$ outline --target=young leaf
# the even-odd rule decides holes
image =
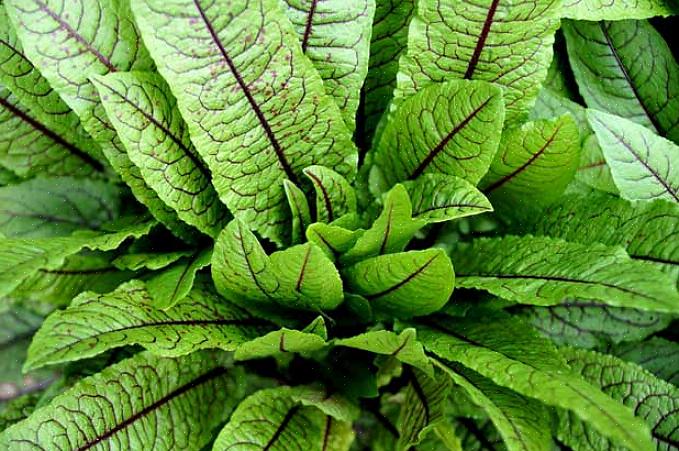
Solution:
[[[589,107],[623,117],[646,127],[675,142],[679,142],[679,124],[676,119],[679,114],[679,68],[670,49],[660,34],[647,21],[577,22],[566,21],[563,28],[567,41],[571,65],[581,93]]]
[[[643,342],[621,344],[610,349],[609,352],[624,360],[638,364],[658,377],[667,381],[675,386],[679,386],[679,343],[661,338],[657,337],[653,337],[648,340]]]
[[[593,110],[588,110],[588,119],[597,136],[607,162],[610,168],[616,185],[622,197],[629,200],[648,200],[658,198],[666,199],[679,203],[679,165],[672,164],[679,151],[679,147],[642,126],[620,117]]]
[[[210,441],[214,428],[225,420],[243,394],[243,385],[238,371],[225,369],[220,359],[211,354],[198,352],[178,359],[160,358],[145,352],[107,368],[100,373],[84,379],[21,422],[0,433],[0,447],[4,449],[31,448],[75,450],[83,450],[98,446],[114,448],[167,450],[180,449],[200,449]]]
[[[524,118],[530,110],[550,64],[555,32],[559,24],[560,3],[552,0],[537,0],[529,4],[508,0],[485,0],[479,3],[473,3],[467,0],[456,1],[424,0],[418,2],[418,10],[409,29],[407,53],[400,59],[396,98],[406,97],[430,84],[453,79],[481,80],[502,85],[507,123],[513,123]],[[485,136],[494,134],[486,129]]]
[[[312,166],[304,169],[303,172],[311,181],[316,192],[316,211],[317,221],[331,223],[344,215],[356,212],[356,196],[353,187],[339,174],[327,168],[320,166]]]
[[[492,211],[493,209],[487,198],[471,184],[463,179],[457,177],[440,174],[425,174],[412,181],[408,181],[403,183],[413,204],[413,209],[412,213],[415,219],[420,219],[430,223],[436,223]]]
[[[97,89],[109,118],[124,145],[131,160],[140,170],[146,182],[166,204],[175,210],[179,218],[211,237],[216,237],[228,220],[230,215],[212,186],[210,172],[191,144],[187,128],[176,108],[176,101],[165,83],[159,76],[149,73],[133,72],[129,73],[114,73],[101,77],[92,77],[92,81]]]
[[[135,344],[141,345],[155,354],[166,356],[179,356],[201,349],[218,348],[230,351],[235,350],[238,345],[262,334],[270,324],[265,321],[256,320],[232,304],[226,302],[204,285],[197,286],[171,309],[163,311],[152,307],[153,302],[141,281],[134,280],[124,284],[111,293],[100,295],[93,293],[84,293],[77,297],[68,308],[50,315],[34,337],[25,366],[26,371],[41,366],[91,357],[113,348]]]
[[[679,7],[676,3],[668,0],[570,0],[564,0],[562,8],[562,13],[565,18],[587,21],[595,21],[610,20],[614,21],[626,19],[645,19],[657,16],[665,17],[679,13]]]
[[[335,259],[341,254],[352,248],[365,231],[363,230],[349,230],[339,226],[323,223],[314,223],[309,226],[306,232],[307,239],[321,248],[329,258]]]
[[[208,250],[198,251],[192,255],[182,259],[168,268],[161,272],[156,274],[147,281],[146,288],[153,301],[154,308],[167,309],[172,307],[178,302],[187,296],[192,289],[197,272],[210,264],[212,255],[212,250]]]
[[[565,115],[553,121],[543,121],[529,122],[518,128],[508,130],[504,133],[499,146],[499,150],[490,166],[489,171],[480,183],[481,188],[494,204],[511,211],[510,215],[527,214],[532,210],[544,208],[560,196],[571,181],[579,164],[580,150],[577,125],[570,115]],[[521,214],[517,212],[519,204],[523,207],[526,203]]]
[[[194,253],[190,251],[175,251],[163,253],[134,253],[122,255],[113,260],[113,265],[120,269],[125,269],[135,271],[146,269],[153,271],[164,268],[176,262],[182,258],[191,256]]]
[[[287,200],[289,205],[292,219],[291,244],[298,244],[304,241],[305,232],[312,221],[308,202],[303,191],[293,183],[286,179],[283,183]]]
[[[356,112],[359,104],[359,94],[368,71],[368,62],[372,22],[375,11],[375,0],[334,0],[321,2],[301,0],[280,0],[286,14],[292,23],[298,36],[303,52],[311,61],[323,80],[325,92],[335,100],[350,131],[355,129]]]
[[[566,348],[561,351],[575,373],[581,374],[584,379],[610,396],[626,405],[645,421],[650,428],[657,449],[671,449],[679,440],[679,390],[672,385],[656,378],[636,365],[624,362],[613,357],[589,351]],[[589,428],[587,424],[582,424],[577,418],[572,418],[566,414],[560,413],[557,435],[565,444],[576,449],[584,447],[591,449],[606,449],[610,447],[609,440]],[[629,443],[627,448],[633,449]]]
[[[66,236],[79,229],[88,229],[97,230],[105,223],[118,218],[123,206],[123,192],[120,187],[104,181],[66,177],[38,178],[14,185],[0,188],[0,230],[6,237],[22,238]]]
[[[403,318],[426,315],[438,310],[450,299],[455,283],[455,276],[451,262],[445,252],[439,248],[419,251],[413,251],[377,256],[362,261],[346,269],[343,274],[347,285],[347,291],[360,295],[367,299],[374,311]]]
[[[455,264],[458,269],[457,282],[460,287],[482,289],[515,302],[537,305],[557,305],[569,298],[581,298],[603,302],[611,306],[626,307],[662,312],[679,312],[679,296],[672,280],[664,274],[640,262],[633,261],[620,249],[592,243],[587,245],[545,237],[534,237],[529,235],[524,237],[512,236],[475,240],[469,245],[460,246],[453,253]]]
[[[314,351],[321,349],[326,346],[327,332],[323,318],[319,317],[302,331],[298,330],[285,328],[272,332],[239,345],[233,357],[238,361],[275,356],[280,357],[288,353],[302,353]]]
[[[379,170],[386,186],[391,186],[399,181],[414,180],[424,173],[439,173],[461,177],[475,185],[486,172],[497,149],[503,122],[502,94],[500,89],[485,82],[455,80],[442,84],[435,84],[404,100],[386,125],[376,149],[373,162]]]
[[[289,214],[282,185],[284,178],[298,184],[302,169],[312,165],[323,165],[351,179],[355,172],[356,152],[338,109],[332,98],[325,95],[322,81],[312,64],[303,54],[291,25],[279,7],[279,0],[236,1],[146,0],[132,3],[145,42],[178,101],[179,108],[187,122],[196,148],[211,170],[215,188],[231,211],[249,227],[276,241],[283,241]],[[233,15],[223,15],[224,10],[233,11]]]

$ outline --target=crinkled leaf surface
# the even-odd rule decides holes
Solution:
[[[171,308],[179,301],[188,295],[192,288],[197,274],[201,269],[207,267],[211,262],[212,252],[210,248],[206,250],[200,250],[191,255],[180,260],[176,263],[151,277],[146,283],[146,287],[153,301],[154,307],[164,309]]]
[[[667,381],[675,386],[679,386],[679,343],[658,337],[654,337],[642,342],[621,344],[610,349],[609,352],[624,360],[638,364],[658,377]]]
[[[283,183],[287,200],[290,208],[292,225],[291,234],[291,244],[298,244],[304,240],[305,232],[312,221],[309,204],[303,191],[293,183],[286,179]]]
[[[352,248],[365,231],[363,230],[350,230],[340,226],[323,223],[314,223],[309,226],[306,232],[306,236],[309,241],[314,243],[320,247],[331,258],[335,259],[336,257]]]
[[[319,317],[302,330],[283,328],[272,332],[239,345],[234,355],[236,360],[247,360],[272,356],[281,357],[290,353],[301,353],[315,351],[321,349],[326,346],[327,334],[325,323],[322,317]]]
[[[178,359],[157,357],[145,352],[107,368],[100,373],[85,379],[52,400],[49,405],[38,410],[27,419],[0,433],[0,446],[4,449],[48,449],[57,451],[84,450],[96,447],[109,447],[113,449],[153,449],[157,450],[198,449],[209,443],[213,429],[228,417],[243,393],[239,371],[225,369],[218,356],[199,352]]]
[[[312,166],[304,169],[304,173],[311,181],[316,192],[316,213],[317,221],[330,223],[343,216],[350,213],[355,213],[357,204],[356,195],[353,188],[346,179],[336,172],[322,166]]]
[[[136,271],[142,269],[156,270],[164,268],[178,261],[183,257],[187,257],[193,255],[193,251],[174,251],[162,253],[135,253],[125,254],[118,257],[112,262],[118,269],[126,269]]]
[[[656,16],[661,16],[665,17],[679,13],[679,6],[674,2],[670,0],[564,0],[562,8],[562,16],[573,19],[592,21],[634,19],[644,19]]]
[[[251,228],[276,241],[284,241],[289,216],[282,184],[285,178],[297,183],[304,168],[316,164],[326,166],[351,179],[354,175],[357,155],[349,132],[333,99],[325,95],[322,81],[312,64],[303,54],[295,32],[279,6],[279,0],[235,1],[145,0],[133,3],[135,16],[140,25],[144,40],[164,77],[177,98],[180,111],[188,123],[193,142],[212,173],[215,188],[232,213]]]
[[[0,384],[6,385],[9,384],[16,385],[21,383],[23,378],[21,371],[31,337],[40,326],[43,321],[43,316],[24,307],[15,305],[0,313],[0,358],[3,363],[0,369]],[[4,396],[0,398],[4,400]]]

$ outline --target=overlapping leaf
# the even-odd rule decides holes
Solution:
[[[301,330],[282,328],[239,345],[234,355],[236,360],[246,360],[274,356],[280,358],[284,356],[292,356],[292,353],[302,353],[314,351],[321,349],[326,345],[327,335],[327,331],[323,318],[319,317],[308,326]]]
[[[0,358],[3,362],[0,372],[0,383],[6,386],[10,385],[20,384],[23,380],[21,369],[32,335],[40,326],[43,320],[42,316],[28,309],[18,306],[12,306],[11,308],[0,313]],[[7,393],[3,393],[2,400]]]
[[[658,337],[653,337],[648,340],[641,342],[621,344],[610,349],[608,352],[624,360],[638,364],[658,377],[667,381],[675,386],[679,386],[679,343]]]
[[[171,308],[178,302],[188,295],[192,288],[198,271],[210,265],[212,253],[210,249],[197,251],[191,255],[178,261],[162,271],[152,276],[146,283],[146,287],[153,301],[154,307],[164,309]]]
[[[665,17],[679,13],[679,7],[676,3],[668,0],[564,0],[562,9],[563,16],[572,19],[592,21],[634,19],[644,19],[659,16]]]
[[[317,221],[330,223],[348,214],[355,213],[357,204],[356,195],[353,188],[346,179],[336,172],[321,166],[312,166],[304,169],[304,173],[311,181],[316,192],[316,213]]]

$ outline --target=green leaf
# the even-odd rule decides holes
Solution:
[[[622,197],[629,200],[646,200],[661,198],[679,203],[679,166],[671,164],[679,151],[679,147],[642,126],[620,117],[593,110],[588,110],[588,119],[597,136],[607,162],[611,170],[614,181]]]
[[[193,255],[193,251],[174,251],[163,253],[135,253],[122,255],[113,260],[113,265],[120,269],[126,269],[136,271],[143,269],[156,270],[164,268],[176,262],[182,258]]]
[[[510,0],[485,0],[479,3],[474,3],[467,0],[455,1],[424,0],[418,2],[417,15],[413,18],[409,31],[407,53],[400,59],[395,98],[406,97],[432,83],[457,79],[480,80],[494,83],[502,87],[506,113],[506,122],[512,123],[523,119],[529,111],[547,74],[553,51],[554,34],[559,25],[560,3],[550,0],[539,0],[529,3],[523,3]],[[482,136],[493,135],[487,129]]]
[[[503,111],[501,90],[485,82],[456,80],[442,84],[435,84],[404,100],[388,122],[376,148],[374,163],[384,181],[384,185],[389,187],[400,181],[416,179],[424,173],[439,173],[461,177],[475,185],[486,172],[497,149],[503,124]]]
[[[8,185],[19,183],[21,179],[13,172],[6,168],[0,165],[0,186],[4,187]]]
[[[679,440],[679,390],[672,385],[655,377],[634,364],[626,363],[613,357],[589,351],[566,348],[561,351],[568,361],[572,369],[590,383],[599,388],[614,399],[618,400],[633,410],[649,427],[656,446],[659,450],[672,449]],[[576,449],[609,449],[613,448],[607,438],[603,437],[578,420],[560,412],[557,435],[565,444]],[[632,443],[627,443],[627,449],[635,449]]]
[[[566,21],[563,28],[567,41],[571,65],[582,95],[588,107],[623,117],[646,127],[675,142],[679,142],[679,125],[676,120],[679,113],[679,68],[669,47],[659,33],[646,21],[629,21],[607,22],[578,22]]]
[[[350,179],[354,176],[357,156],[350,134],[333,99],[325,95],[322,81],[312,64],[303,54],[292,26],[279,7],[279,0],[237,1],[146,0],[132,3],[145,42],[178,101],[179,109],[188,123],[193,142],[211,171],[215,188],[231,211],[250,228],[275,241],[284,241],[289,216],[282,184],[285,178],[298,185],[302,170],[310,165],[323,165]],[[224,10],[233,11],[235,15],[223,15]]]
[[[167,309],[173,307],[178,302],[186,297],[193,287],[197,272],[211,263],[212,249],[195,252],[192,256],[183,258],[166,269],[150,278],[146,284],[146,288],[153,301],[154,308]]]
[[[340,226],[322,223],[314,223],[309,226],[306,232],[306,236],[309,241],[317,245],[331,258],[335,259],[336,257],[352,248],[365,231],[361,230],[354,231],[346,229]]]
[[[149,73],[134,72],[130,73],[114,73],[101,77],[92,77],[92,81],[97,89],[109,118],[124,145],[131,160],[140,170],[145,181],[165,203],[176,211],[179,218],[211,237],[216,237],[230,217],[227,209],[220,201],[210,181],[210,172],[191,144],[187,127],[176,108],[176,102],[165,82],[159,76]]]
[[[104,223],[114,220],[119,216],[123,206],[123,191],[119,187],[104,181],[66,177],[32,179],[15,185],[0,188],[0,231],[8,237],[26,238],[41,237],[66,236],[79,229],[99,229]]]
[[[609,165],[607,163],[602,150],[598,142],[596,135],[592,131],[582,142],[580,164],[576,173],[575,179],[595,189],[613,194],[618,195],[619,191],[615,184]]]
[[[569,371],[564,369],[564,364],[554,365],[558,358],[555,352],[549,350],[546,343],[540,346],[525,342],[517,343],[517,332],[522,333],[516,322],[513,327],[507,327],[507,321],[482,323],[461,319],[444,327],[439,323],[429,323],[434,327],[418,327],[418,334],[424,345],[442,365],[447,365],[448,361],[456,361],[490,379],[496,384],[509,388],[525,396],[534,398],[546,404],[572,410],[576,415],[619,443],[629,445],[638,450],[653,450],[648,428],[627,409]]]
[[[298,244],[304,241],[305,232],[312,221],[311,218],[310,207],[303,191],[293,183],[286,179],[283,183],[287,200],[290,208],[292,221],[291,244]]]
[[[368,62],[372,21],[375,11],[375,0],[335,0],[320,2],[301,0],[279,0],[294,27],[304,53],[311,61],[323,80],[325,92],[335,100],[350,131],[355,129],[356,113],[359,103],[360,91],[368,71]]]
[[[442,222],[492,211],[493,209],[487,198],[471,184],[463,179],[457,177],[439,174],[425,174],[412,181],[405,182],[404,185],[413,204],[413,215],[416,219],[420,219],[430,223]]]
[[[114,365],[91,377],[84,379],[56,398],[47,406],[37,410],[27,419],[0,433],[0,448],[10,449],[30,447],[61,450],[88,449],[96,445],[110,448],[167,450],[178,449],[200,449],[210,441],[214,428],[226,419],[244,392],[238,371],[225,369],[220,359],[211,354],[198,352],[178,359],[160,358],[144,352]]]
[[[0,432],[6,429],[10,426],[28,417],[35,410],[36,406],[40,399],[42,394],[41,392],[33,392],[31,393],[27,393],[11,400],[0,410]]]
[[[353,337],[341,339],[335,339],[332,343],[336,346],[348,347],[358,349],[377,354],[384,355],[419,369],[428,375],[433,376],[433,370],[432,366],[424,352],[422,345],[417,341],[416,330],[411,328],[406,328],[399,334],[385,330],[370,331]]]
[[[562,16],[572,19],[592,21],[632,19],[644,19],[659,16],[665,17],[679,13],[679,6],[674,2],[670,0],[614,0],[610,1],[598,0],[564,0],[562,8]]]
[[[679,386],[679,350],[679,343],[658,337],[653,337],[646,341],[634,343],[627,343],[612,347],[609,352],[624,360],[638,364],[648,371],[676,386]]]
[[[21,383],[23,378],[21,368],[24,361],[30,340],[35,331],[39,328],[44,318],[40,315],[26,308],[19,306],[13,306],[0,314],[0,359],[4,362],[0,368],[0,384],[6,385],[9,384],[15,385]]]
[[[450,298],[455,282],[455,275],[450,260],[442,249],[430,249],[429,250],[415,251],[383,255],[364,260],[346,269],[343,274],[348,291],[362,296],[367,299],[375,312],[406,318],[425,315],[439,310]]]
[[[549,431],[551,427],[549,412],[544,405],[532,399],[524,397],[513,391],[495,384],[491,381],[475,372],[455,363],[439,363],[438,365],[450,376],[452,380],[462,388],[473,402],[484,410],[502,437],[503,443],[509,451],[520,450],[533,450],[537,451],[549,449],[551,438]]]
[[[594,243],[587,245],[545,237],[530,236],[475,239],[471,244],[459,246],[452,254],[458,268],[457,283],[460,287],[482,289],[514,302],[537,305],[557,305],[569,298],[582,298],[605,303],[612,306],[633,308],[662,312],[677,312],[679,308],[679,298],[673,281],[663,273],[640,262],[631,260],[623,250]]]
[[[155,354],[172,357],[187,354],[200,349],[216,348],[233,351],[241,344],[262,334],[270,323],[252,318],[241,309],[223,300],[205,285],[197,286],[171,309],[163,310],[152,308],[153,302],[141,281],[134,280],[122,285],[114,291],[106,294],[84,293],[77,297],[68,308],[50,315],[34,337],[25,366],[26,371],[41,366],[91,357],[113,348],[135,344],[141,345]]]
[[[311,180],[316,192],[316,211],[317,221],[330,223],[347,214],[356,212],[356,196],[354,190],[344,177],[334,171],[321,166],[310,166],[303,170],[304,174]]]
[[[493,203],[511,214],[528,214],[532,211],[540,210],[559,198],[572,179],[578,166],[580,156],[579,136],[576,124],[570,115],[565,115],[553,121],[543,121],[529,122],[518,128],[508,130],[504,133],[497,152],[488,172],[479,185]]]

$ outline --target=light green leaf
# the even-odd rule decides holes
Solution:
[[[227,418],[244,392],[240,373],[234,369],[226,370],[221,359],[211,354],[198,352],[178,359],[156,357],[148,353],[142,353],[107,368],[100,373],[84,379],[56,398],[47,406],[37,410],[27,419],[0,433],[0,447],[4,449],[37,448],[56,450],[88,449],[96,445],[109,448],[169,450],[178,449],[200,449],[210,441],[214,428]]]
[[[610,1],[598,0],[564,0],[562,8],[564,17],[572,19],[592,21],[634,19],[644,19],[659,16],[665,17],[679,13],[679,6],[671,0],[614,0]]]
[[[304,353],[314,351],[321,349],[326,345],[327,333],[325,323],[322,317],[318,317],[311,324],[301,331],[293,329],[284,328],[272,332],[239,345],[234,355],[235,360],[247,360],[267,357],[271,356],[282,357],[291,353]]]
[[[581,374],[584,379],[608,395],[629,407],[651,428],[651,433],[658,450],[672,450],[679,439],[679,390],[672,385],[655,377],[636,365],[624,362],[611,356],[588,351],[566,348],[561,351],[575,373]],[[585,424],[561,411],[556,435],[567,445],[576,450],[594,449],[607,450],[620,448],[610,443],[608,439],[593,431]],[[631,442],[625,449],[636,449]]]
[[[471,184],[463,179],[457,177],[440,174],[424,174],[418,178],[412,181],[405,182],[404,185],[413,204],[413,215],[416,219],[420,219],[430,223],[442,222],[492,211],[493,209],[487,198]]]
[[[377,256],[360,262],[346,269],[343,273],[347,291],[360,295],[367,299],[375,312],[401,317],[423,316],[438,310],[450,299],[455,282],[455,275],[450,260],[442,249],[430,249]]]
[[[24,368],[28,370],[49,364],[77,360],[93,356],[110,349],[133,344],[141,345],[155,354],[166,356],[179,356],[201,349],[218,348],[232,352],[239,345],[262,334],[270,324],[253,318],[232,304],[226,302],[204,285],[197,286],[171,309],[163,310],[152,308],[153,302],[141,281],[131,281],[122,285],[113,292],[101,295],[89,292],[79,295],[68,308],[50,315],[34,338]]]
[[[607,163],[596,136],[592,131],[582,142],[580,162],[578,169],[576,173],[575,180],[583,183],[595,189],[613,194],[618,195],[619,191],[614,182],[609,165]]]
[[[418,10],[410,25],[407,51],[400,61],[395,98],[404,98],[430,84],[455,79],[481,80],[494,83],[502,87],[507,123],[514,123],[524,118],[530,110],[546,75],[553,53],[554,34],[559,25],[560,1],[538,0],[528,3],[511,0],[485,0],[479,3],[474,3],[467,0],[423,0],[418,2]],[[493,133],[487,130],[485,136]]]
[[[276,241],[284,241],[289,216],[282,184],[285,178],[298,185],[302,170],[310,165],[323,165],[350,179],[354,177],[357,157],[351,137],[332,98],[324,94],[323,82],[311,63],[303,54],[292,26],[279,7],[280,0],[235,1],[146,0],[132,3],[145,42],[178,101],[179,108],[188,123],[193,142],[211,171],[215,188],[231,211],[249,227]],[[224,10],[232,11],[234,15],[223,15]]]
[[[679,347],[679,343],[658,337],[654,337],[642,342],[620,344],[609,349],[608,352],[624,360],[635,363],[659,377],[676,386],[679,386]]]
[[[84,128],[101,147],[104,154],[113,168],[130,187],[136,198],[149,209],[153,216],[179,236],[188,239],[192,238],[192,230],[178,219],[176,213],[162,202],[153,190],[146,185],[138,168],[133,164],[108,119],[95,87],[90,81],[90,77],[118,71],[141,70],[152,70],[153,64],[141,42],[130,13],[128,1],[112,0],[77,1],[49,0],[6,0],[5,5],[11,21],[23,46],[25,54],[69,107],[78,115]]]
[[[511,301],[536,305],[557,305],[569,298],[582,298],[605,303],[612,306],[633,308],[662,312],[679,312],[679,298],[673,280],[661,272],[642,263],[630,259],[622,249],[591,243],[587,245],[545,237],[530,236],[512,236],[478,239],[469,244],[459,246],[452,254],[458,271],[457,283],[460,287],[482,289]]]
[[[117,218],[123,208],[123,191],[119,187],[104,181],[66,177],[38,178],[14,185],[0,188],[0,231],[6,236],[20,238],[65,236],[78,229],[97,229],[102,225]]]
[[[290,208],[292,224],[291,239],[291,244],[298,244],[304,241],[305,232],[312,221],[308,202],[303,191],[293,183],[286,179],[283,183],[288,204]]]
[[[497,149],[503,124],[503,111],[501,90],[485,82],[456,80],[442,84],[435,84],[404,100],[386,125],[376,149],[374,162],[384,180],[384,185],[389,187],[400,181],[416,179],[424,173],[439,173],[461,177],[475,185],[486,172]]]
[[[520,127],[508,130],[504,133],[497,152],[488,172],[480,183],[481,187],[495,205],[512,215],[527,215],[529,211],[538,211],[556,200],[572,180],[579,163],[580,151],[578,130],[575,122],[570,115],[565,115],[553,121],[544,121],[528,122]]]
[[[114,73],[101,77],[93,77],[92,81],[97,89],[109,118],[124,145],[131,160],[140,170],[145,181],[165,203],[176,211],[179,218],[211,237],[216,237],[231,216],[212,186],[210,172],[191,144],[187,127],[176,108],[176,102],[165,82],[159,76],[149,73],[134,72],[130,73]]]
[[[646,127],[675,142],[679,142],[679,125],[676,120],[679,113],[679,68],[669,47],[660,34],[646,21],[627,20],[610,22],[581,22],[565,21],[563,29],[567,40],[571,65],[582,95],[588,107],[623,117]]]
[[[306,236],[309,241],[317,245],[331,258],[335,259],[336,257],[352,248],[358,239],[362,236],[365,231],[361,230],[354,231],[346,229],[340,226],[322,223],[314,223],[309,226],[306,232]]]
[[[418,327],[418,334],[426,349],[436,355],[435,359],[445,366],[448,361],[456,361],[490,379],[498,385],[509,388],[525,396],[534,398],[546,404],[572,410],[576,415],[619,443],[626,444],[637,450],[653,450],[649,429],[626,408],[560,365],[554,366],[549,362],[558,358],[547,351],[546,345],[537,347],[524,343],[518,345],[514,333],[518,328],[502,328],[500,322],[484,323],[461,320],[447,325],[455,328],[443,327],[439,322],[430,327]]]
[[[178,302],[186,297],[192,289],[197,272],[211,263],[212,249],[199,251],[188,257],[182,259],[152,277],[147,281],[146,286],[149,294],[153,300],[154,307],[162,309],[167,309],[173,307]]]
[[[323,431],[323,438],[324,436],[322,451],[349,451],[354,441],[356,434],[351,423],[347,422],[339,421],[330,416],[326,416],[326,419]]]
[[[156,270],[164,268],[178,261],[183,257],[187,257],[193,255],[193,251],[175,251],[163,253],[135,253],[122,255],[113,260],[113,265],[120,269],[126,269],[136,271],[143,269]]]
[[[424,352],[422,345],[417,341],[416,330],[411,328],[406,328],[399,334],[386,330],[370,331],[353,337],[341,339],[337,339],[333,341],[333,345],[358,349],[381,355],[385,355],[424,371],[428,375],[433,376],[433,370],[432,366]]]
[[[368,71],[368,62],[372,21],[375,11],[375,0],[333,0],[320,2],[304,0],[280,0],[281,5],[294,27],[304,53],[311,61],[323,80],[325,92],[335,100],[350,131],[355,130],[356,113],[359,103],[360,91]]]
[[[648,200],[658,198],[666,199],[679,203],[679,165],[673,165],[673,161],[679,153],[679,147],[642,126],[620,117],[593,110],[588,110],[588,119],[597,136],[607,162],[611,170],[614,181],[622,197],[629,200]]]
[[[317,221],[331,223],[337,219],[347,214],[356,212],[356,196],[354,190],[344,177],[334,171],[321,166],[312,166],[304,169],[303,172],[311,181],[316,192],[316,213]]]

